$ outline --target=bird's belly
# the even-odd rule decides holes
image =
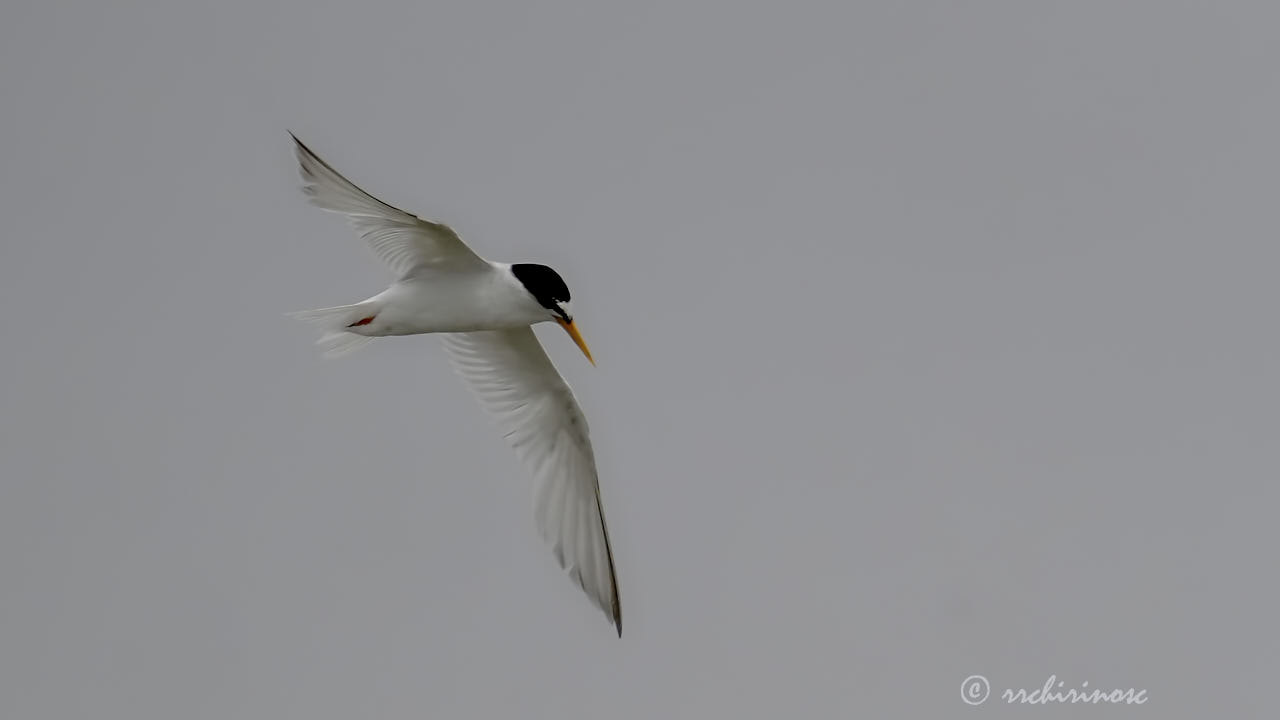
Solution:
[[[544,318],[527,317],[502,303],[495,303],[488,294],[455,285],[442,287],[415,287],[389,290],[385,299],[385,305],[365,328],[365,333],[371,335],[408,335],[441,332],[463,332],[502,329],[527,326]]]

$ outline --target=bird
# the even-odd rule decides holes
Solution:
[[[556,322],[594,366],[595,361],[574,320],[569,289],[558,272],[543,264],[493,262],[480,257],[446,224],[422,218],[382,202],[347,179],[290,132],[305,195],[313,206],[342,215],[395,277],[385,290],[359,303],[288,314],[317,326],[322,333],[318,341],[326,356],[346,355],[378,337],[439,334],[454,371],[462,378],[532,475],[535,526],[560,566],[596,606],[605,613],[621,638],[622,619],[617,577],[587,420],[569,385],[554,366],[531,328],[537,323]]]

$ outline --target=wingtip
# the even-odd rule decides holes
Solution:
[[[314,156],[314,152],[295,134],[290,130],[286,130],[295,145],[295,150],[301,153]]]
[[[295,152],[298,156],[300,161],[309,158],[319,162],[323,165],[328,166],[310,147],[294,134],[291,130],[286,130],[295,144]]]

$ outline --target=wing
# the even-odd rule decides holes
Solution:
[[[295,150],[303,183],[303,191],[314,205],[326,210],[345,214],[351,224],[378,256],[401,280],[422,267],[456,267],[470,265],[479,266],[484,263],[447,225],[424,220],[380,201],[353,184],[291,134],[296,144]]]
[[[551,545],[558,561],[600,609],[609,614],[621,636],[621,610],[615,570],[599,492],[598,479],[587,423],[571,390],[554,367],[530,327],[520,329],[441,334],[456,371],[467,381],[484,408],[491,414],[522,461],[534,472],[535,523],[542,538]]]

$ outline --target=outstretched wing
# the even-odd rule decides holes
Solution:
[[[323,209],[344,214],[380,259],[390,267],[397,277],[403,279],[419,268],[461,268],[469,265],[479,267],[486,262],[476,254],[445,224],[424,220],[380,201],[351,182],[318,156],[292,134],[303,183],[303,191],[313,204]]]
[[[621,636],[621,610],[615,570],[600,498],[598,479],[587,422],[571,390],[555,368],[529,326],[519,329],[441,334],[455,369],[467,382],[534,476],[535,525],[543,539],[551,545],[557,560],[599,608],[609,615]]]

